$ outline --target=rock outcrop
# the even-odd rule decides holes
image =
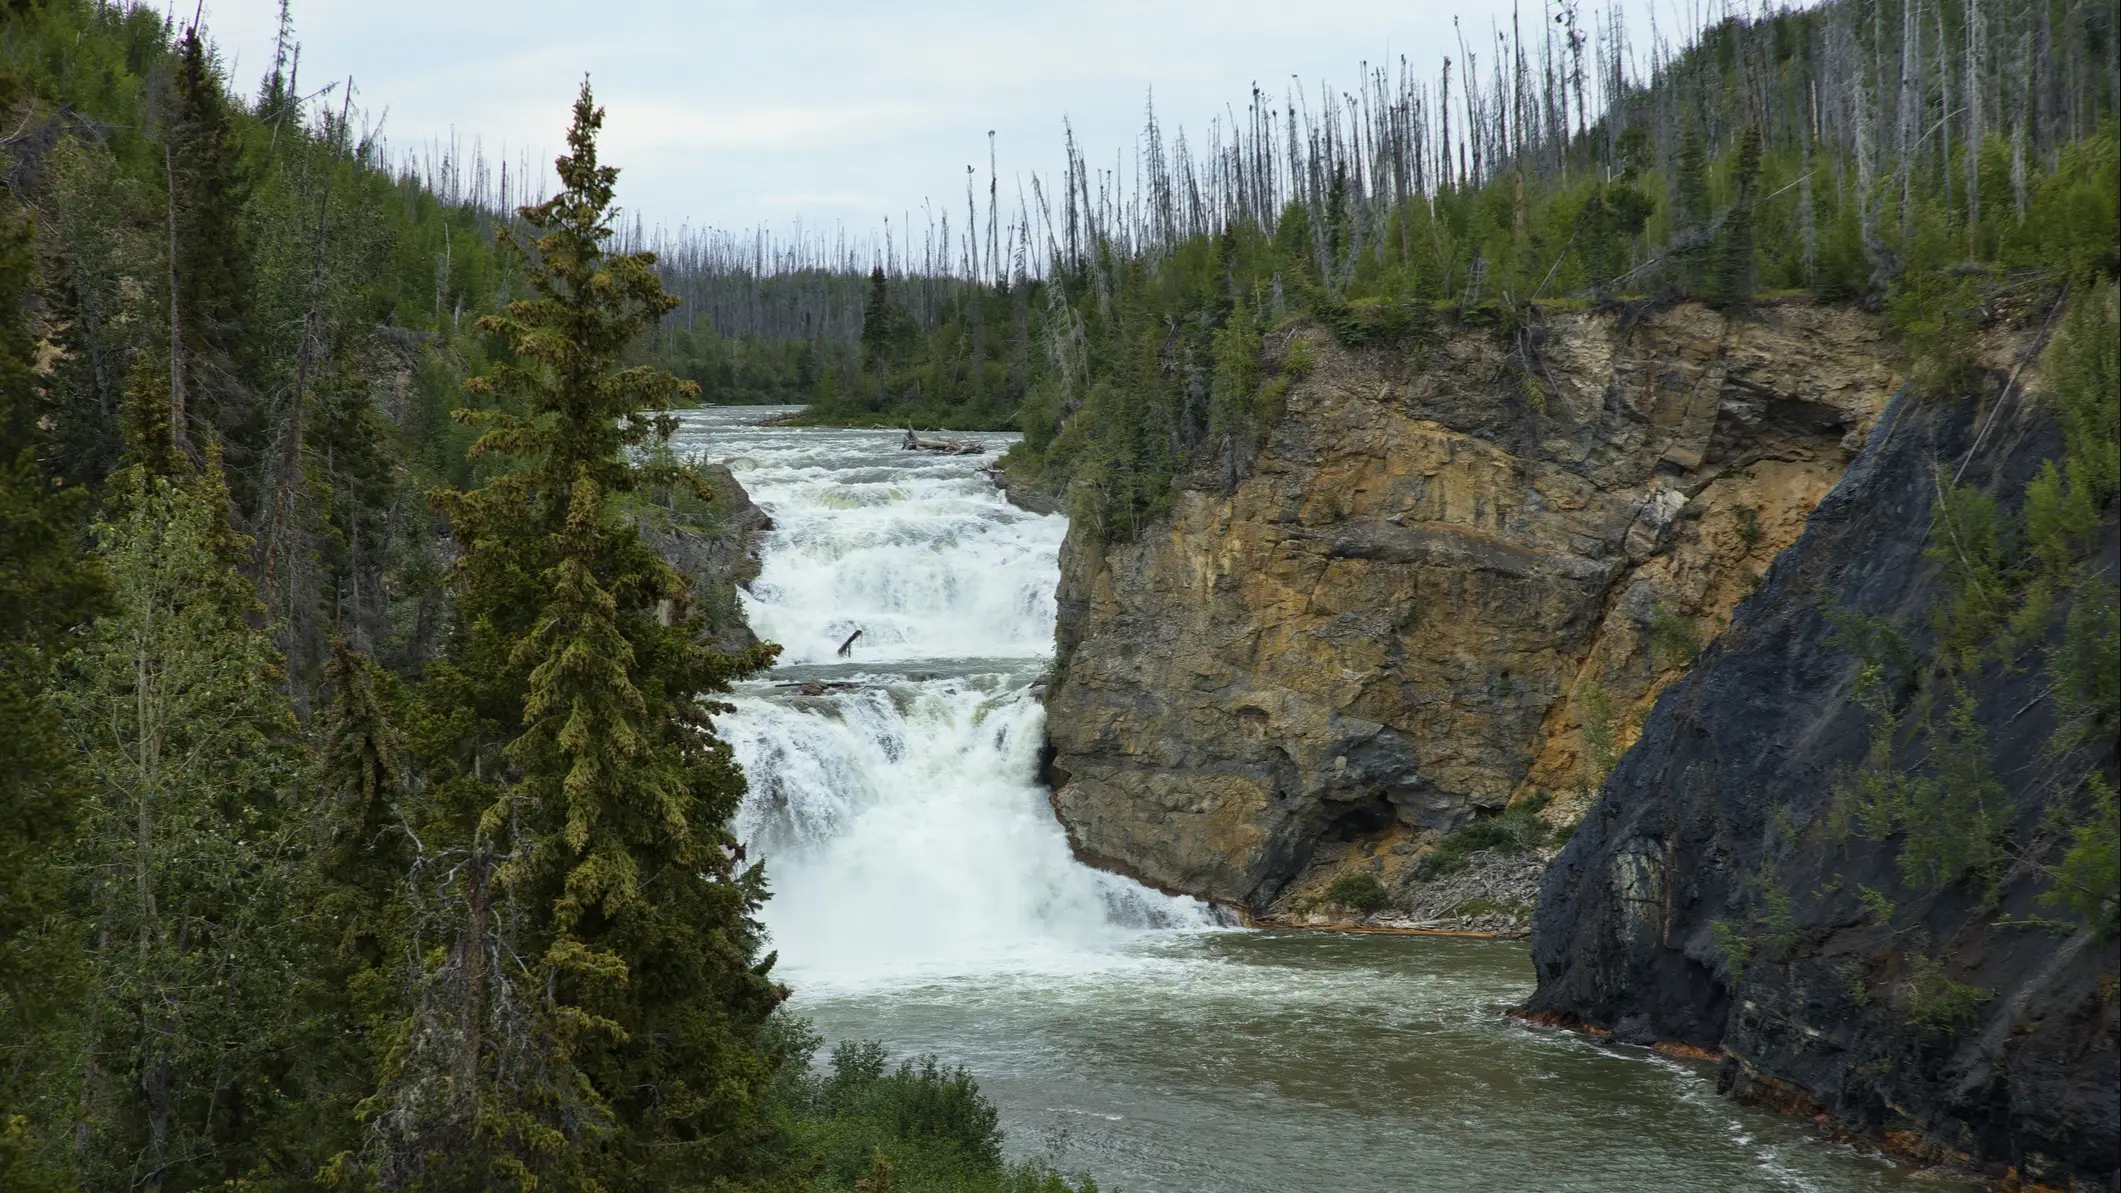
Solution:
[[[759,543],[772,524],[770,517],[756,505],[726,466],[715,462],[694,465],[712,491],[712,501],[702,503],[693,498],[667,495],[665,503],[651,503],[635,516],[645,541],[691,582],[694,605],[704,613],[704,640],[717,650],[736,654],[760,644],[743,615],[736,589],[756,578],[760,570]]]
[[[1858,682],[1867,662],[1858,624],[1893,625],[1906,635],[1903,660],[1929,659],[1942,569],[1927,556],[1940,465],[2008,501],[2058,449],[2058,432],[2030,399],[1982,430],[1987,411],[1976,403],[1903,398],[1880,422],[1865,452],[1692,672],[1666,693],[1546,878],[1534,926],[1535,1016],[1610,1030],[1627,1043],[1676,1042],[1725,1053],[1723,1081],[1732,1092],[1841,1123],[1857,1134],[1922,1158],[1984,1165],[2011,1186],[2114,1190],[2121,1147],[2115,941],[2041,901],[2061,836],[2048,808],[2116,767],[2111,726],[2066,752],[2052,740],[2055,693],[2035,643],[2018,665],[1991,664],[1962,681],[1974,700],[1967,724],[1952,729],[1953,703],[1909,718],[1889,761],[1897,773],[1944,766],[1946,733],[1981,745],[1995,777],[1983,804],[2013,844],[1990,877],[1913,890],[1898,857],[1907,837],[1836,824],[1858,768],[1878,762]],[[1891,695],[1913,707],[1948,681],[1924,663],[1901,662]],[[2111,577],[2120,555],[2109,520],[2092,572]],[[1966,822],[1946,831],[1979,836]]]
[[[1687,303],[1641,315],[1614,311],[1552,315],[1507,346],[1491,331],[1455,331],[1426,354],[1342,348],[1320,329],[1299,330],[1315,360],[1245,478],[1226,493],[1204,478],[1181,486],[1169,517],[1129,542],[1100,543],[1073,529],[1062,554],[1058,664],[1048,706],[1054,805],[1081,856],[1152,883],[1264,914],[1288,914],[1343,868],[1368,867],[1411,909],[1411,868],[1430,836],[1545,791],[1569,819],[1604,759],[1583,740],[1625,745],[1639,710],[1681,673],[1835,483],[1898,383],[1875,320],[1849,309],[1774,304],[1741,321]]]

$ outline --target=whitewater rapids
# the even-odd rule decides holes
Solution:
[[[1903,1168],[1824,1145],[1800,1125],[1717,1097],[1713,1068],[1517,1024],[1502,1013],[1531,991],[1530,963],[1521,942],[1218,930],[1204,905],[1164,896],[1075,862],[1036,777],[1063,521],[1009,507],[979,470],[1010,438],[984,435],[985,457],[937,457],[899,450],[895,432],[752,427],[761,409],[687,412],[677,449],[725,462],[775,521],[745,607],[756,632],[785,646],[782,665],[741,687],[718,722],[750,778],[736,828],[766,868],[774,892],[763,913],[796,1009],[831,1039],[879,1039],[897,1056],[928,1052],[970,1067],[999,1110],[1012,1155],[1040,1154],[1129,1193],[1358,1193],[1711,1189],[1750,1193],[1930,1192],[1941,1186]],[[858,629],[849,660],[836,651]]]
[[[719,724],[750,779],[736,831],[766,863],[774,894],[763,913],[785,977],[806,989],[995,970],[1078,970],[1147,931],[1212,927],[1205,905],[1162,895],[1077,862],[1035,776],[1043,734],[1042,684],[1052,651],[1062,520],[1009,506],[982,470],[1014,437],[983,435],[984,456],[940,456],[901,450],[896,432],[734,427],[758,410],[691,414],[674,445],[679,452],[724,460],[775,525],[762,546],[762,572],[741,599],[754,632],[784,649],[771,675],[741,686]],[[846,659],[836,652],[858,631]]]

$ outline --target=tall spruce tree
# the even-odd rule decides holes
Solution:
[[[62,926],[66,873],[61,864],[84,790],[52,703],[53,664],[69,631],[101,608],[101,581],[76,548],[79,489],[58,488],[45,476],[36,456],[34,344],[24,304],[36,275],[29,221],[10,201],[0,207],[0,1188],[30,1192],[65,1187],[62,1168],[49,1159],[59,1117],[51,1099],[35,1095],[66,1086],[66,1074],[54,1071],[54,1031],[80,974],[74,944]]]
[[[434,493],[465,551],[453,583],[462,631],[449,664],[436,670],[425,742],[436,783],[428,848],[450,839],[464,860],[453,912],[430,919],[455,934],[445,962],[419,976],[429,990],[400,1034],[372,1110],[392,1131],[369,1168],[385,1187],[647,1190],[769,1188],[779,1183],[762,1092],[775,1064],[760,1032],[784,991],[769,978],[755,913],[766,887],[727,829],[744,788],[729,748],[714,736],[704,696],[771,661],[771,649],[726,656],[701,647],[687,583],[648,548],[614,504],[657,469],[635,465],[628,453],[673,429],[663,410],[693,388],[656,368],[622,366],[622,351],[672,306],[647,255],[607,252],[616,169],[598,164],[596,140],[604,116],[583,84],[553,198],[520,214],[537,235],[525,262],[533,293],[482,324],[516,352],[471,384],[510,412],[460,412],[459,419],[485,428],[474,453],[509,458],[513,467],[478,490]]]
[[[1689,120],[1674,160],[1670,207],[1674,234],[1672,251],[1678,270],[1680,284],[1690,295],[1701,296],[1708,290],[1708,266],[1713,240],[1707,173],[1707,154],[1698,125]]]
[[[1761,163],[1761,136],[1758,124],[1748,125],[1741,134],[1732,176],[1733,190],[1732,204],[1720,230],[1717,244],[1716,304],[1728,312],[1744,311],[1751,305],[1758,274],[1755,215]]]
[[[312,723],[316,804],[305,824],[312,837],[300,898],[313,928],[303,941],[302,1035],[290,1047],[302,1062],[289,1078],[297,1103],[285,1150],[294,1176],[312,1178],[318,1163],[359,1146],[358,1105],[372,1090],[375,1054],[368,1038],[371,1029],[390,1024],[399,973],[389,955],[401,885],[412,866],[415,848],[407,800],[411,759],[396,720],[404,691],[391,674],[351,648],[343,637],[335,639],[323,668],[326,700]]]
[[[1616,156],[1622,165],[1618,175],[1596,186],[1579,212],[1576,228],[1587,279],[1595,292],[1603,296],[1628,272],[1634,246],[1654,208],[1650,198],[1637,186],[1648,152],[1647,136],[1642,128],[1630,128],[1620,136]]]
[[[879,399],[888,400],[884,390],[890,383],[890,373],[898,367],[919,335],[918,325],[902,305],[891,297],[888,279],[883,268],[877,265],[871,272],[860,336],[861,361],[865,374],[874,378]]]
[[[252,188],[231,104],[211,53],[198,28],[192,26],[179,41],[172,75],[164,184],[169,189],[171,298],[176,304],[178,382],[187,419],[182,439],[198,447],[210,441],[219,442],[236,507],[243,517],[256,512],[257,470],[267,434],[266,413],[255,388],[255,344],[250,320],[254,293],[251,239],[246,210]]]

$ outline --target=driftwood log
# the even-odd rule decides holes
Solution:
[[[950,455],[978,454],[986,449],[976,440],[928,439],[922,438],[909,428],[901,445],[902,450],[918,450]]]

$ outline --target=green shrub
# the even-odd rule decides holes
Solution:
[[[1754,947],[1754,940],[1747,930],[1733,921],[1718,919],[1709,924],[1712,949],[1724,962],[1734,981],[1741,979],[1750,962]]]
[[[1897,907],[1888,896],[1866,885],[1860,885],[1858,889],[1859,893],[1859,902],[1867,916],[1880,924],[1889,923],[1897,911]]]
[[[1952,979],[1945,972],[1942,962],[1927,956],[1917,956],[1910,962],[1910,977],[1903,990],[1903,1008],[1912,1021],[1935,1030],[1955,1033],[1978,1018],[1982,1007],[1993,999],[1992,991]]]
[[[1991,880],[2002,859],[2001,838],[2009,823],[2010,796],[1990,767],[1985,733],[1975,718],[1976,707],[1971,693],[1962,690],[1947,712],[1944,725],[1932,734],[1932,780],[1908,784],[1904,821],[1906,837],[1898,859],[1903,878],[1911,888],[1936,891],[1969,874]]]
[[[1799,935],[1794,927],[1790,893],[1785,887],[1771,883],[1763,876],[1760,888],[1762,901],[1754,919],[1759,933],[1758,940],[1770,957],[1776,960],[1787,960],[1799,941]]]
[[[1602,685],[1591,680],[1579,689],[1579,708],[1582,727],[1583,760],[1578,773],[1578,791],[1587,798],[1596,794],[1619,757],[1618,736],[1618,719],[1612,698]]]
[[[1374,912],[1387,902],[1387,892],[1378,877],[1369,870],[1350,870],[1335,877],[1324,893],[1325,900],[1363,913]]]
[[[1872,1000],[1868,969],[1862,961],[1852,958],[1837,965],[1834,972],[1842,984],[1850,1001],[1858,1005],[1869,1005]]]
[[[1649,639],[1653,653],[1661,657],[1667,666],[1687,666],[1702,650],[1702,642],[1689,622],[1659,606],[1653,611],[1649,631]]]
[[[2016,553],[2010,520],[2004,516],[1995,496],[1972,485],[1951,485],[1940,467],[1937,483],[1940,498],[1933,517],[1926,557],[1940,567],[1945,590],[1931,614],[1940,661],[1964,670],[1976,670],[2011,614],[2008,562]]]
[[[1749,551],[1759,543],[1764,536],[1757,509],[1749,506],[1739,506],[1735,511],[1737,530],[1744,547]]]
[[[1911,270],[1888,301],[1888,317],[1908,350],[1915,389],[1929,395],[1958,395],[1969,391],[1979,379],[1980,314],[1981,304],[1975,277],[1938,270]]]
[[[942,1066],[932,1055],[894,1064],[878,1042],[841,1042],[833,1048],[828,1067],[820,1072],[811,1062],[822,1041],[806,1021],[781,1015],[771,1022],[771,1040],[782,1061],[771,1092],[792,1147],[810,1162],[814,1174],[807,1188],[820,1193],[887,1187],[895,1193],[1095,1193],[1096,1185],[1085,1178],[1069,1180],[1041,1162],[1007,1163],[1003,1156],[998,1112],[965,1069]]]
[[[1339,342],[1348,347],[1363,347],[1396,345],[1428,334],[1433,314],[1410,296],[1387,296],[1321,304],[1320,315]]]
[[[2121,928],[2121,864],[2121,807],[2117,807],[2117,794],[2101,775],[2094,773],[2089,782],[2093,806],[2085,821],[2071,829],[2072,844],[2059,864],[2050,871],[2056,886],[2042,897],[2044,902],[2062,906],[2109,936]]]
[[[1548,801],[1543,794],[1517,802],[1498,816],[1476,819],[1445,834],[1422,860],[1417,871],[1419,877],[1427,879],[1453,873],[1464,868],[1471,855],[1483,851],[1492,851],[1504,854],[1522,854],[1547,842],[1549,830],[1539,816]]]

